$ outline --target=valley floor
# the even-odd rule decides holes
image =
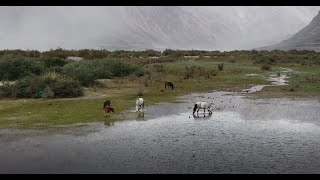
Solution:
[[[205,60],[182,60],[180,61],[161,63],[162,70],[157,69],[155,65],[149,64],[145,65],[152,73],[153,77],[129,77],[107,81],[105,87],[89,88],[85,89],[85,96],[77,98],[55,99],[20,99],[16,100],[8,99],[4,99],[0,100],[0,128],[29,128],[38,129],[56,127],[60,125],[71,125],[92,122],[104,122],[108,123],[126,118],[126,112],[135,108],[135,101],[137,97],[143,97],[147,106],[153,104],[163,102],[174,102],[178,96],[194,93],[217,91],[229,91],[238,92],[256,85],[271,84],[267,79],[270,75],[280,75],[284,74],[288,76],[288,85],[280,86],[268,86],[263,88],[261,92],[248,94],[247,98],[270,98],[287,97],[291,98],[302,97],[320,98],[320,66],[305,66],[294,64],[272,66],[271,71],[266,71],[260,70],[260,65],[245,61],[241,61],[233,63],[229,62],[224,62],[224,68],[220,71],[216,69],[217,65],[223,62]],[[104,117],[102,106],[106,99],[111,100],[111,105],[116,111],[108,117]],[[196,66],[200,71],[187,78],[182,75],[186,67],[191,67]],[[164,88],[164,81],[172,81],[175,85],[174,90]],[[211,75],[201,74],[201,68],[212,69],[217,70]],[[283,72],[284,68],[292,69],[292,71]]]

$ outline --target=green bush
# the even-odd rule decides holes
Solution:
[[[221,71],[223,70],[224,64],[222,63],[220,64],[218,64],[218,70]]]
[[[137,69],[135,72],[135,76],[140,77],[145,75],[146,74],[145,70],[141,69]]]
[[[43,91],[44,95],[44,98],[54,98],[55,96],[55,95],[51,88],[47,85],[44,89]]]
[[[4,85],[0,87],[1,97],[24,98],[35,98],[39,92],[43,91],[44,98],[57,98],[74,97],[83,96],[83,91],[79,82],[66,77],[60,75],[56,76],[54,74],[46,74],[42,76],[28,76],[19,80],[13,85],[9,86],[10,85]]]
[[[65,78],[64,78],[57,80],[57,81],[50,85],[50,87],[54,93],[54,96],[57,98],[77,97],[83,95],[83,92],[80,83],[71,79]]]
[[[14,89],[14,85],[13,85],[9,83],[3,83],[2,87],[1,85],[0,88],[0,98],[6,98],[4,97],[12,98],[15,96],[13,95]]]
[[[266,70],[267,71],[271,70],[271,66],[268,64],[262,64],[260,67],[261,70]]]
[[[63,74],[76,80],[80,81],[82,85],[87,86],[91,86],[93,85],[95,80],[98,79],[109,79],[115,77],[120,77],[132,74],[139,69],[138,67],[130,64],[121,63],[121,62],[114,60],[94,60],[92,61],[86,61],[70,63],[65,65],[62,69],[62,74]]]
[[[53,67],[62,67],[66,64],[69,63],[64,59],[56,57],[48,57],[46,58],[41,59],[45,66],[46,67],[48,68]]]
[[[45,71],[45,67],[43,63],[39,61],[35,60],[31,58],[19,57],[15,57],[11,58],[7,56],[0,59],[0,70],[1,68],[0,75],[0,80],[7,80],[12,81],[20,79],[26,76],[35,75],[40,75]]]

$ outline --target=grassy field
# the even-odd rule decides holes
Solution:
[[[149,75],[138,78],[134,76],[123,78],[114,79],[106,82],[105,86],[94,89],[90,88],[85,89],[85,95],[79,98],[57,99],[22,99],[16,100],[6,99],[0,100],[0,128],[47,128],[54,125],[64,125],[99,121],[107,123],[120,120],[125,116],[126,111],[135,108],[135,98],[143,96],[147,105],[162,102],[171,102],[175,101],[177,96],[194,92],[206,92],[210,90],[238,91],[260,84],[270,84],[265,79],[271,74],[276,74],[281,70],[281,66],[273,66],[271,71],[264,71],[260,70],[260,65],[247,61],[238,61],[234,63],[228,62],[221,62],[204,59],[202,60],[184,60],[172,62],[155,64],[148,64],[144,65],[149,71]],[[265,98],[269,97],[296,96],[320,96],[320,70],[319,66],[304,66],[292,64],[284,67],[295,70],[289,74],[289,86],[269,87],[264,88],[262,92],[255,93],[251,97],[260,97]],[[115,109],[115,113],[105,118],[102,110],[103,102],[108,99],[111,101],[111,106]],[[174,90],[164,89],[164,81],[172,81],[175,85]],[[223,70],[218,70],[217,65],[223,63]],[[248,76],[245,74],[259,74],[255,76]],[[190,70],[189,77],[186,76],[186,72]],[[293,87],[293,91],[289,90]]]
[[[251,95],[251,97],[258,98],[277,98],[286,97],[290,98],[301,97],[315,97],[319,98],[320,96],[320,67],[318,66],[302,66],[298,64],[291,64],[286,66],[286,68],[290,68],[294,71],[286,73],[289,77],[288,81],[288,85],[284,86],[270,86],[263,88],[261,92],[257,93]]]

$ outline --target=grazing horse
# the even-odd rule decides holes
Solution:
[[[105,115],[106,116],[107,116],[109,112],[113,112],[114,114],[114,109],[110,107],[110,100],[108,100],[104,102],[104,106],[103,107]]]
[[[136,112],[140,112],[140,108],[141,109],[144,111],[144,99],[142,98],[137,98],[136,101]]]
[[[173,91],[174,87],[174,84],[171,82],[165,82],[165,90],[167,87],[167,85],[169,89],[170,87]]]
[[[196,102],[193,109],[193,116],[196,110],[198,115],[199,110],[202,109],[204,110],[204,114],[205,114],[205,110],[207,109],[210,115],[211,113],[212,115],[212,111],[211,107],[213,103],[208,104],[207,102]]]

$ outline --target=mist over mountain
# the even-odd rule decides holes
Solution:
[[[311,50],[320,51],[320,10],[317,15],[312,20],[309,24],[297,33],[291,37],[286,40],[282,41],[282,42],[277,44],[265,47],[259,48],[261,50],[272,50],[276,49],[281,50],[294,50],[292,49],[301,50]]]
[[[223,50],[248,49],[274,44],[286,39],[307,25],[318,12],[320,7],[270,6],[266,7],[218,6],[195,7],[187,6],[178,7],[174,6],[136,7],[132,6],[124,7],[96,7],[92,6],[44,7],[2,7],[0,9],[0,49],[28,49],[47,50],[51,48],[78,49],[87,48],[115,50],[119,49],[134,50],[151,49],[162,50],[166,48],[181,49]]]

